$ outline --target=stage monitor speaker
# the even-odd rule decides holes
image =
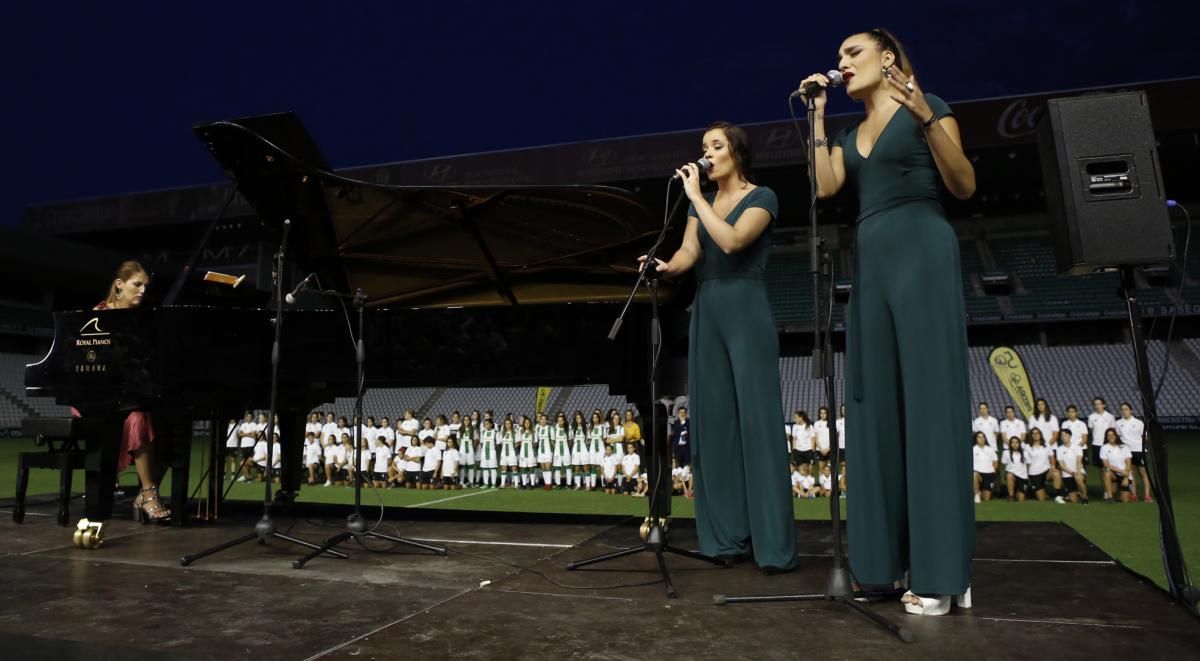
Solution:
[[[1150,114],[1144,92],[1133,92],[1050,99],[1038,129],[1039,148],[1059,274],[1081,275],[1122,266],[1165,264],[1174,260],[1174,247]]]

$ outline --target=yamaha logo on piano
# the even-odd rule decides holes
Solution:
[[[110,346],[112,342],[109,337],[110,333],[102,330],[99,326],[99,317],[94,317],[87,321],[79,331],[80,339],[76,339],[76,347],[102,346]]]

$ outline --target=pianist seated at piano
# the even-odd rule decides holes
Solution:
[[[133,410],[126,415],[123,426],[120,451],[118,455],[118,472],[125,470],[132,460],[142,487],[134,502],[133,516],[136,521],[170,522],[171,512],[160,497],[158,488],[169,464],[160,455],[153,421],[149,411]],[[143,266],[135,261],[125,261],[118,268],[105,299],[95,306],[95,310],[131,310],[140,306],[150,281],[149,275]]]

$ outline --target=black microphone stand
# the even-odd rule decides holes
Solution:
[[[841,540],[840,493],[839,471],[841,463],[841,443],[834,423],[829,429],[832,454],[832,488],[829,500],[832,527],[833,565],[827,578],[825,591],[821,593],[750,596],[713,595],[715,605],[743,603],[831,601],[856,611],[906,642],[913,642],[914,638],[909,630],[892,622],[859,601],[900,597],[901,590],[869,591],[853,590]],[[823,248],[818,233],[816,205],[817,196],[815,128],[815,104],[812,97],[806,97],[808,125],[808,157],[810,192],[809,222],[810,230],[810,262],[814,300],[814,313],[813,378],[823,379],[828,410],[836,415],[832,342],[832,325],[834,297],[834,282],[831,256]],[[821,313],[822,288],[821,283],[823,276],[828,282],[828,307],[823,325]]]
[[[346,530],[328,539],[320,546],[311,545],[312,551],[303,557],[293,561],[293,568],[301,569],[311,560],[324,553],[334,553],[331,549],[350,539],[373,538],[427,550],[442,556],[448,555],[446,548],[424,543],[414,540],[380,533],[368,527],[361,508],[361,495],[364,472],[361,461],[362,443],[360,438],[363,418],[362,409],[364,389],[365,343],[364,309],[367,298],[361,288],[350,295],[330,290],[319,290],[322,294],[351,299],[358,316],[358,335],[355,339],[357,372],[357,381],[355,411],[354,448],[352,463],[354,467],[354,511],[347,517]]]
[[[629,308],[644,281],[651,292],[651,314],[649,372],[649,397],[651,405],[650,444],[650,455],[655,463],[651,471],[655,484],[651,487],[648,517],[644,525],[648,526],[643,544],[589,558],[568,563],[565,569],[570,570],[645,552],[654,553],[669,599],[677,597],[663,553],[670,553],[728,567],[727,562],[697,552],[670,545],[668,540],[667,517],[670,511],[663,511],[661,497],[664,462],[669,450],[663,447],[658,424],[657,364],[661,348],[661,332],[659,315],[658,292],[659,279],[655,263],[655,255],[662,244],[670,227],[669,222],[686,196],[681,192],[668,213],[656,242],[647,253],[643,268],[640,269],[638,278],[608,336],[610,341],[617,337]]]
[[[267,472],[262,517],[256,524],[253,532],[194,554],[182,556],[179,563],[183,566],[188,566],[196,560],[256,539],[262,544],[273,538],[313,549],[320,549],[315,544],[278,532],[276,524],[271,515],[271,509],[273,504],[272,489],[274,466],[274,445],[276,438],[275,430],[277,425],[276,412],[280,355],[280,341],[283,322],[283,304],[282,283],[285,261],[285,250],[291,222],[285,219],[279,249],[275,256],[273,284],[275,303],[274,336],[271,355],[271,381],[268,418],[267,445]],[[334,551],[327,551],[330,555],[344,559],[347,555]]]

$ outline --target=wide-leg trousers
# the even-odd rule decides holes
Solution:
[[[962,285],[957,238],[936,202],[913,202],[882,211],[861,220],[857,228],[856,271],[848,321],[847,372],[847,515],[849,563],[857,581],[866,584],[890,584],[910,569],[910,588],[919,594],[961,594],[969,586],[975,542],[968,359]]]
[[[697,528],[700,550],[707,555],[733,555],[745,553],[751,545],[757,565],[788,569],[796,565],[795,525],[787,460],[779,374],[779,348],[776,328],[762,279],[722,278],[699,281],[690,326],[688,366],[690,434]]]

